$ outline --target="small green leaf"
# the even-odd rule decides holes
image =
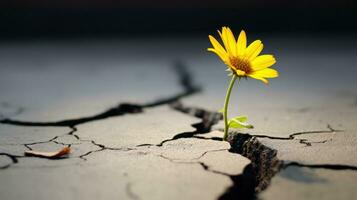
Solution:
[[[247,124],[247,120],[248,120],[246,116],[236,116],[238,117],[231,118],[228,122],[229,127],[232,128],[242,129],[245,128],[251,129],[255,127],[254,126],[248,123]]]
[[[233,118],[231,118],[231,120],[234,119],[239,121],[240,122],[247,122],[248,118],[247,116],[237,116]]]
[[[222,113],[224,112],[224,108],[220,108],[222,109],[218,109],[220,110],[217,112]]]

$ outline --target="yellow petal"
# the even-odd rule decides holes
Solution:
[[[207,50],[214,53],[219,56],[222,61],[225,62],[226,58],[226,54],[221,53],[217,51],[217,50],[212,48],[208,48]]]
[[[245,72],[241,70],[236,69],[234,70],[238,76],[244,76],[247,74]]]
[[[245,76],[246,74],[247,73],[243,71],[235,68],[232,64],[231,66],[231,63],[227,62],[226,64],[230,67],[231,70],[235,72],[236,75],[241,76]]]
[[[252,75],[261,77],[266,78],[275,78],[279,76],[279,74],[275,69],[267,68],[265,69],[253,72]]]
[[[244,54],[246,47],[247,41],[246,34],[244,30],[242,30],[239,35],[238,39],[237,40],[237,54],[240,55],[244,55]]]
[[[209,39],[214,48],[215,49],[221,54],[226,54],[226,52],[219,42],[213,37],[214,36],[209,35]]]
[[[237,54],[236,41],[233,33],[230,28],[227,27],[226,30],[227,37],[229,45],[230,53],[234,54],[233,55],[233,56],[237,56]]]
[[[250,77],[258,80],[260,80],[264,83],[267,84],[270,82],[268,80],[262,77],[250,74],[251,75],[247,75]]]
[[[271,66],[276,63],[276,61],[273,55],[263,55],[256,57],[252,62],[251,60],[251,65],[254,71],[256,71],[264,69]]]
[[[263,48],[263,45],[261,41],[260,40],[256,40],[248,46],[245,52],[245,57],[249,60],[251,61],[259,55]]]
[[[219,34],[221,38],[227,53],[230,53],[230,50],[228,41],[226,31],[226,27],[222,27],[222,32],[218,31]]]

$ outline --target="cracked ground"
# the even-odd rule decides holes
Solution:
[[[134,41],[143,45],[139,50],[128,41],[91,41],[10,43],[0,46],[0,199],[215,199],[355,199],[357,194],[354,188],[357,183],[357,96],[355,75],[357,70],[346,66],[357,62],[355,42],[334,42],[332,47],[341,51],[330,51],[326,47],[331,44],[328,39],[272,38],[265,39],[278,59],[276,67],[281,73],[280,77],[271,81],[269,87],[252,80],[244,81],[232,94],[230,115],[248,115],[255,128],[251,130],[231,131],[228,143],[222,141],[222,115],[216,111],[221,108],[228,79],[221,63],[204,50],[209,42],[199,39],[154,39],[150,41]],[[25,150],[54,151],[70,145],[72,151],[69,156],[58,159],[49,159],[23,156]]]

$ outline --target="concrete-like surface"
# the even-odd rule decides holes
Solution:
[[[230,143],[221,141],[223,124],[217,111],[222,107],[226,88],[229,80],[222,63],[213,55],[204,50],[210,45],[205,39],[186,38],[142,40],[63,41],[4,43],[0,48],[0,199],[203,199],[258,198],[265,199],[353,199],[357,197],[353,186],[357,184],[357,113],[356,40],[351,38],[281,38],[277,37],[263,37],[267,48],[264,53],[275,53],[278,61],[275,67],[280,73],[280,78],[271,80],[268,87],[255,80],[243,81],[232,93],[229,115],[247,115],[256,128],[240,131],[255,137],[255,142],[267,149],[276,150],[276,155],[268,156],[261,149],[245,149],[247,154],[230,152]],[[53,160],[23,156],[24,150],[55,151],[65,146],[71,146],[72,152],[68,157]],[[280,171],[272,173],[267,165],[273,157],[281,163]],[[254,151],[257,155],[253,158],[246,155]],[[244,141],[246,146],[250,146],[249,140]],[[269,187],[258,188],[262,184]]]

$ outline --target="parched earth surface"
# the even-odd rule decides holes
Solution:
[[[280,73],[280,77],[272,80],[269,87],[254,80],[243,81],[233,90],[229,116],[247,115],[256,128],[249,130],[231,130],[228,143],[222,141],[223,130],[222,116],[217,111],[221,108],[229,78],[222,63],[214,56],[204,51],[209,45],[205,39],[186,38],[162,39],[90,40],[23,42],[2,42],[0,52],[0,199],[37,199],[252,199],[357,199],[357,117],[356,40],[348,37],[326,38],[264,37],[267,48],[264,53],[274,53],[279,61],[275,67]],[[69,156],[58,159],[49,159],[23,156],[25,150],[46,151],[56,151],[66,146],[72,147]]]

